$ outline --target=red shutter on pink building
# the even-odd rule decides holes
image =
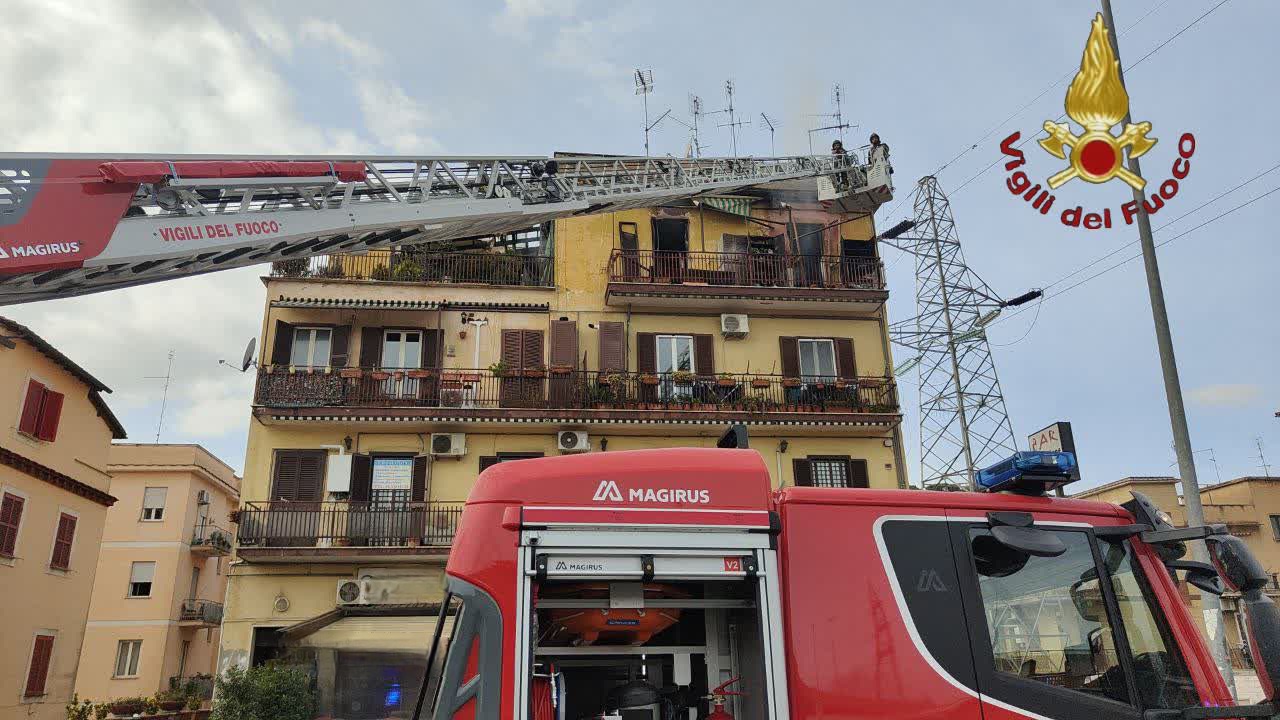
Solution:
[[[60,517],[50,566],[55,569],[68,570],[77,522],[77,518],[64,512]]]
[[[64,397],[62,393],[55,392],[46,388],[44,392],[44,398],[40,414],[39,425],[36,435],[39,439],[51,442],[56,439]]]
[[[12,557],[15,551],[17,537],[25,502],[23,498],[6,493],[0,501],[0,556]]]
[[[30,380],[28,387],[19,425],[19,431],[33,436],[37,433],[39,426],[40,413],[45,391],[45,385],[35,380]]]
[[[37,635],[34,643],[24,695],[26,697],[44,696],[50,664],[54,640],[54,635]]]

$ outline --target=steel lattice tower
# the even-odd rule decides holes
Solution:
[[[900,237],[895,244],[915,256],[917,316],[894,327],[895,342],[918,352],[921,480],[923,487],[939,489],[972,488],[974,472],[1016,452],[1015,441],[984,327],[1004,305],[994,291],[966,265],[947,198],[932,175],[920,179],[913,199],[915,226],[914,237]]]

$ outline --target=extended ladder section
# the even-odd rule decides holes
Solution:
[[[617,157],[360,157],[109,156],[0,154],[0,305],[83,294],[280,260],[508,233],[562,217],[643,207],[789,180],[820,178],[823,198],[842,210],[872,211],[892,196],[887,173],[833,156],[696,159]]]

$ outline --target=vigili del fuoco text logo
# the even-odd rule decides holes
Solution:
[[[1117,135],[1112,132],[1128,115],[1129,98],[1120,78],[1118,63],[1102,15],[1098,14],[1093,21],[1079,70],[1069,86],[1065,100],[1066,115],[1084,129],[1081,134],[1074,133],[1069,123],[1043,122],[1047,137],[1039,139],[1039,145],[1049,154],[1069,164],[1045,179],[1046,188],[1030,179],[1026,171],[1018,169],[1026,164],[1025,154],[1015,147],[1022,134],[1016,131],[1000,143],[1001,151],[1012,159],[1005,163],[1007,188],[1013,195],[1021,197],[1042,214],[1048,215],[1057,198],[1052,192],[1076,178],[1096,185],[1118,179],[1144,194],[1143,206],[1149,215],[1155,214],[1177,195],[1180,181],[1188,176],[1196,138],[1190,133],[1183,133],[1177,142],[1177,155],[1172,164],[1170,177],[1153,190],[1147,187],[1146,180],[1125,167],[1125,151],[1134,158],[1144,155],[1157,144],[1158,138],[1147,136],[1152,129],[1151,122],[1124,123]],[[1093,230],[1113,227],[1113,213],[1110,207],[1095,212],[1078,205],[1062,209],[1059,216],[1063,225]],[[1133,223],[1138,211],[1137,201],[1131,200],[1120,205],[1116,214],[1127,225]]]

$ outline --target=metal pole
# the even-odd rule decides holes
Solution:
[[[1138,207],[1136,215],[1145,270],[1173,438],[1185,500],[1188,526],[1204,525],[1204,515],[1165,301],[1149,216],[1144,207],[1145,199],[1141,191],[1134,189],[1133,195]],[[1223,614],[1218,596],[1201,590],[1200,597],[1211,652],[1232,694],[1237,694],[1223,627]],[[1122,87],[1124,79],[1118,44],[1115,32],[1110,0],[1101,0],[1102,11],[1117,64],[1117,69]],[[1205,541],[1191,542],[1192,557],[1199,562],[1209,562]],[[1141,177],[1140,162],[1131,156],[1127,167]],[[1127,126],[1131,121],[1131,114],[1127,111],[1123,121]]]
[[[952,316],[947,288],[946,273],[942,256],[933,193],[928,194],[929,212],[933,225],[930,229],[934,238],[938,239],[934,244],[944,316],[947,330],[948,346],[952,367],[953,384],[956,392],[958,419],[961,427],[963,451],[965,456],[966,478],[967,486],[970,491],[974,490],[973,462],[968,423],[965,407],[964,393],[960,378],[960,372]]]
[[[643,96],[645,131],[644,132],[645,140],[644,144],[645,148],[645,156],[649,157],[650,154],[649,149],[649,132],[650,128],[648,120],[647,103],[647,95],[648,93],[647,88],[643,94]]]

